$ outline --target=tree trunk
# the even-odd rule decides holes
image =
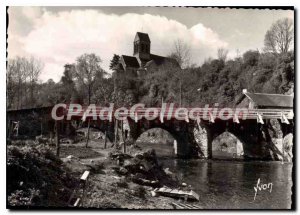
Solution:
[[[121,133],[123,145],[123,153],[126,153],[126,141],[124,137],[124,136],[123,121],[121,121]]]
[[[41,119],[41,137],[43,134],[43,119]]]
[[[89,84],[88,89],[88,105],[90,105],[90,102],[91,98],[90,100],[91,94],[91,86]]]
[[[86,149],[88,147],[89,137],[90,123],[90,118],[88,121],[87,137],[86,138],[86,147],[85,145]]]
[[[182,105],[182,83],[180,79],[180,108]]]
[[[117,146],[118,132],[118,120],[115,120],[115,132],[114,143],[115,149]]]
[[[107,145],[107,131],[105,131],[105,135],[104,139],[105,137],[104,142],[104,149],[106,149]]]
[[[59,158],[60,152],[60,146],[59,131],[59,123],[56,119],[55,123],[56,129],[56,154]]]

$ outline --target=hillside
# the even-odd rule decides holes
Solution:
[[[182,90],[182,105],[188,106],[210,104],[218,103],[222,106],[233,106],[237,97],[241,95],[242,89],[247,89],[252,92],[267,93],[277,93],[281,94],[293,92],[294,82],[294,53],[292,52],[282,55],[276,55],[268,53],[260,53],[257,51],[248,51],[241,57],[226,61],[215,59],[207,61],[200,67],[190,68],[183,70],[172,68],[166,66],[155,73],[149,74],[143,79],[139,90],[140,94],[137,98],[138,101],[144,102],[149,105],[159,105],[162,99],[166,102],[173,102],[180,103],[180,87]]]

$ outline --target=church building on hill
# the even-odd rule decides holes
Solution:
[[[151,41],[148,34],[146,33],[137,32],[134,39],[133,46],[133,56],[121,55],[119,61],[118,65],[116,66],[115,70],[119,72],[126,72],[126,74],[130,74],[136,76],[140,76],[148,72],[157,70],[161,65],[166,64],[170,64],[174,66],[179,67],[178,62],[174,59],[153,54],[151,54]]]

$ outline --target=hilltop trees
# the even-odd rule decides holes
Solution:
[[[224,61],[225,62],[227,58],[228,52],[228,50],[223,48],[219,48],[217,52],[218,58],[220,60]]]
[[[270,53],[260,53],[259,51],[249,50],[243,54],[243,58],[237,58],[233,60],[227,60],[225,63],[223,59],[212,59],[206,62],[202,66],[183,69],[174,68],[169,65],[164,66],[154,73],[148,74],[142,79],[142,84],[139,89],[139,101],[143,102],[147,105],[152,106],[159,106],[163,98],[163,102],[174,102],[178,104],[182,101],[182,106],[192,106],[219,103],[220,106],[235,106],[235,101],[241,94],[243,89],[245,88],[252,92],[276,93],[283,94],[287,92],[293,87],[294,79],[294,57],[293,52],[289,52],[280,56],[276,56]]]
[[[244,64],[245,66],[249,66],[252,67],[257,65],[259,58],[260,54],[259,51],[250,50],[248,51],[243,54],[243,58]]]
[[[237,58],[233,60],[213,59],[205,62],[202,66],[183,69],[178,68],[171,64],[164,64],[156,71],[145,75],[138,78],[122,74],[114,81],[114,77],[104,77],[105,73],[100,64],[100,58],[95,55],[89,56],[83,54],[75,64],[66,64],[64,68],[64,72],[60,82],[56,83],[52,80],[42,83],[35,83],[34,94],[35,97],[33,107],[52,105],[59,102],[94,103],[101,105],[105,105],[113,101],[116,106],[130,106],[138,102],[142,102],[149,106],[160,106],[162,101],[167,102],[173,102],[179,105],[186,106],[201,105],[218,103],[223,106],[234,106],[235,99],[241,94],[242,89],[246,88],[250,91],[254,92],[275,93],[286,93],[293,87],[294,81],[294,52],[289,52],[279,55],[275,55],[272,53],[260,53],[259,51],[249,50],[243,54],[242,58]],[[29,103],[30,87],[29,82],[25,82],[26,78],[25,68],[23,64],[24,59],[19,58],[9,61],[7,79],[7,95],[8,99],[7,103],[9,108],[26,107]],[[118,89],[114,93],[114,86]]]

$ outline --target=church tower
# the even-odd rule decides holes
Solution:
[[[134,41],[134,48],[133,55],[140,60],[140,61],[145,62],[150,60],[150,50],[151,42],[148,34],[139,32],[137,32]]]

